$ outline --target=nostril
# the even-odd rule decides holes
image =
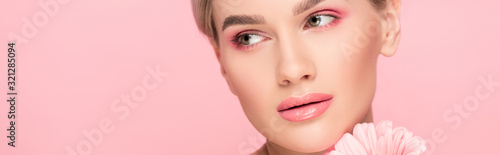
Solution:
[[[289,85],[290,81],[288,80],[284,80],[282,84],[286,86]]]
[[[309,75],[304,75],[303,78],[305,80],[309,79]]]

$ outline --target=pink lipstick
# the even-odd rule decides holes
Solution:
[[[333,96],[329,94],[321,93],[311,93],[298,97],[289,97],[282,101],[279,105],[277,109],[278,112],[281,117],[289,121],[298,122],[314,118],[320,115],[326,111],[332,102]]]

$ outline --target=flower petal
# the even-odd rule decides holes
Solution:
[[[425,141],[421,137],[413,136],[413,133],[408,131],[406,128],[402,127],[392,128],[392,122],[388,121],[381,121],[376,127],[371,123],[361,123],[356,125],[353,130],[353,135],[346,133],[343,136],[334,146],[335,150],[328,153],[331,155],[420,155],[426,150]]]
[[[374,154],[376,146],[377,140],[375,128],[373,124],[374,123],[364,123],[356,125],[353,131],[354,137],[363,145],[365,149],[368,154]]]
[[[404,150],[403,154],[421,154],[426,150],[425,141],[420,137],[412,137],[407,143]]]
[[[351,135],[352,134],[347,133],[343,135],[343,136],[337,143],[335,146],[335,151],[341,152],[347,155],[368,155],[366,150],[365,150],[363,145],[355,138]]]
[[[332,151],[332,153],[331,151],[329,155],[347,155],[343,153],[338,151]]]
[[[383,121],[379,123],[378,123],[376,128],[377,136],[378,137],[380,137],[386,134],[385,132],[388,131],[385,129],[391,129],[392,131],[392,122],[388,121]]]
[[[407,131],[407,129],[402,127],[398,127],[394,129],[393,130],[393,150],[392,154],[400,155],[403,153],[406,143],[407,139],[405,139],[406,134],[407,135],[411,135],[412,133]]]
[[[382,155],[392,155],[392,143],[393,145],[392,138],[392,128],[386,128],[384,131],[380,131],[384,133],[384,135],[380,137],[379,138],[377,142],[377,154]]]

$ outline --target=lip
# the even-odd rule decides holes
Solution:
[[[333,96],[329,94],[321,93],[310,93],[305,95],[297,97],[289,97],[282,101],[278,106],[277,110],[280,116],[285,119],[292,122],[298,122],[311,119],[319,116],[325,112],[333,101]]]

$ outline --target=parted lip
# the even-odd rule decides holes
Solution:
[[[334,97],[332,95],[323,93],[309,93],[304,95],[296,97],[289,97],[282,101],[278,106],[277,111],[280,112],[295,108],[295,107],[299,107],[307,104],[323,102],[324,101],[330,100]]]

